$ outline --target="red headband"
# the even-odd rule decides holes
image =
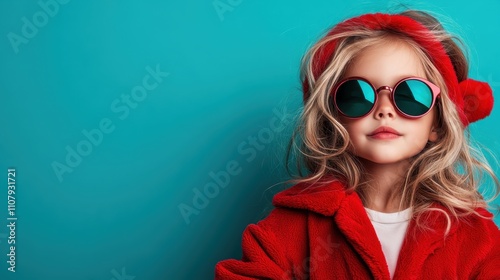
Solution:
[[[493,106],[493,99],[492,90],[487,83],[474,80],[469,78],[459,82],[452,63],[443,46],[426,27],[417,21],[407,16],[376,13],[377,14],[367,14],[357,17],[349,19],[336,25],[326,36],[329,36],[352,30],[363,28],[367,28],[373,30],[384,30],[393,31],[404,34],[417,43],[428,55],[431,60],[442,76],[447,87],[449,96],[456,106],[463,124],[465,126],[472,122],[482,119],[489,115]],[[311,62],[313,74],[316,80],[326,68],[336,48],[337,40],[331,40],[320,48],[315,54]],[[304,103],[309,96],[309,86],[307,76],[303,82]]]

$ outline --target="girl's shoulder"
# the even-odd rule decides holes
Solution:
[[[427,239],[436,241],[444,246],[445,250],[450,250],[453,252],[461,252],[459,258],[465,258],[472,261],[474,260],[478,261],[491,255],[496,251],[500,251],[500,230],[493,220],[494,215],[485,208],[479,207],[475,209],[476,213],[468,214],[464,216],[460,216],[456,219],[452,218],[451,213],[442,206],[435,208],[440,208],[448,214],[451,220],[450,229],[449,234],[443,234],[447,226],[447,218],[437,211],[429,215],[435,217],[435,219],[429,219],[431,227],[437,230],[430,234],[420,234],[418,239]]]
[[[459,218],[459,226],[457,230],[459,235],[467,235],[473,239],[480,238],[475,240],[489,241],[488,240],[492,243],[500,242],[500,229],[496,224],[494,220],[494,215],[486,209],[482,207],[475,208],[476,214],[470,214],[464,217]]]
[[[493,214],[483,207],[478,207],[474,209],[475,213],[464,214],[463,210],[455,210],[458,214],[455,219],[453,212],[452,212],[442,204],[438,202],[433,202],[429,208],[430,211],[423,213],[418,217],[415,217],[417,225],[420,222],[425,222],[423,228],[431,229],[431,231],[438,232],[445,232],[449,229],[447,236],[454,236],[459,239],[465,236],[469,239],[473,236],[475,236],[483,241],[491,240],[493,242],[500,237],[500,230],[493,220],[494,216]]]

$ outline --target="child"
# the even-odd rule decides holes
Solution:
[[[468,124],[489,115],[493,105],[492,91],[488,84],[467,78],[468,64],[460,48],[434,17],[420,11],[407,11],[400,14],[367,14],[341,22],[307,52],[302,62],[302,78],[305,105],[297,132],[301,137],[301,161],[310,174],[304,178],[292,180],[297,184],[273,197],[274,210],[263,220],[246,228],[242,238],[243,260],[227,260],[217,263],[215,273],[216,279],[500,279],[500,232],[487,208],[487,203],[478,190],[478,175],[487,174],[493,179],[498,194],[499,182],[489,165],[474,153],[464,132]],[[295,146],[293,136],[289,146]]]

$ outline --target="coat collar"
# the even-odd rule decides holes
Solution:
[[[298,209],[307,210],[326,216],[333,216],[339,208],[341,203],[348,195],[345,191],[344,185],[337,181],[331,182],[326,182],[323,180],[314,184],[308,183],[300,183],[291,187],[290,188],[275,195],[273,199],[273,204],[278,207],[293,208]]]
[[[343,184],[337,181],[331,182],[321,181],[315,184],[305,183],[300,183],[275,195],[272,203],[277,207],[281,207],[306,210],[325,216],[331,216],[339,228],[369,267],[375,279],[389,279],[389,272],[382,249],[374,228],[359,197],[356,192],[347,193]],[[424,231],[418,229],[414,218],[410,220],[407,232],[400,253],[394,279],[404,278],[410,275],[418,275],[418,271],[422,268],[425,259],[438,248],[444,245],[444,234],[446,227],[446,218],[441,212],[434,211],[424,214],[421,219],[430,230]],[[450,214],[448,210],[436,201],[430,206]],[[450,230],[450,235],[456,231],[456,224],[453,224]]]
[[[388,267],[386,263],[382,248],[375,231],[359,197],[355,192],[347,193],[343,184],[337,181],[329,183],[320,182],[313,185],[305,183],[300,183],[276,195],[273,200],[274,206],[306,210],[320,214],[324,216],[332,216],[339,229],[368,266],[373,275],[374,279],[390,279]],[[310,232],[309,235],[312,236],[315,234]]]

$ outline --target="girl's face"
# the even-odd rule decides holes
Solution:
[[[378,98],[372,113],[358,119],[351,119],[340,115],[340,120],[349,133],[353,147],[353,153],[359,157],[374,163],[383,164],[390,164],[406,162],[410,158],[422,151],[428,141],[437,141],[437,133],[432,129],[435,122],[435,107],[427,114],[420,118],[414,119],[405,118],[397,112],[391,101],[389,90],[383,90],[378,93]],[[384,86],[394,87],[397,82],[404,78],[412,76],[426,79],[424,70],[419,58],[407,44],[400,42],[390,42],[371,46],[364,50],[354,59],[345,73],[344,78],[355,77],[363,77],[369,81],[377,88]],[[385,132],[377,133],[377,130],[393,130],[393,132]]]

